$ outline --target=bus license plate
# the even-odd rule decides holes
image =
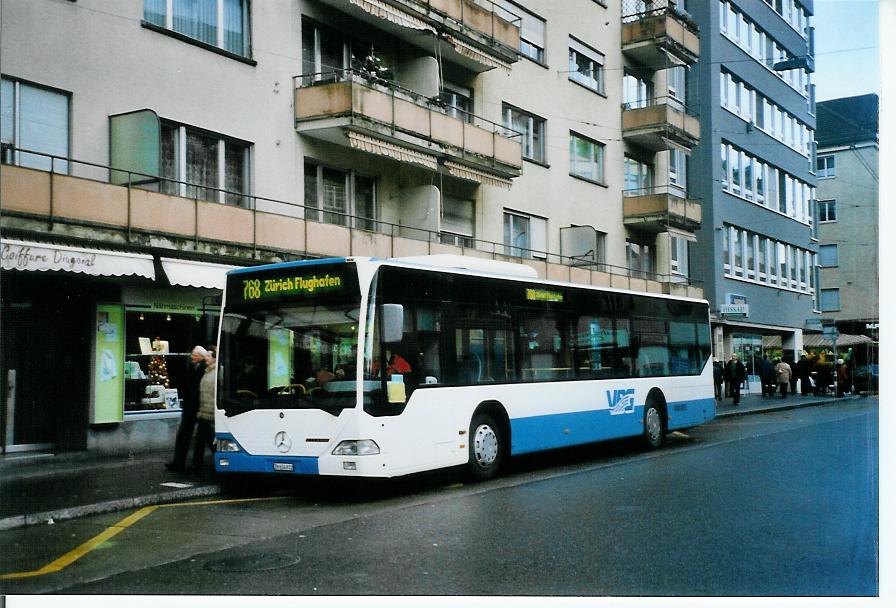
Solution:
[[[283,471],[290,472],[294,470],[294,467],[292,463],[278,463],[276,461],[273,465],[273,471]]]

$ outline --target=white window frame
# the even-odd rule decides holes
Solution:
[[[572,176],[599,184],[605,184],[605,169],[606,145],[601,142],[592,139],[572,131],[569,132],[570,162],[569,173]],[[576,144],[577,140],[582,141],[589,144],[590,158],[580,159],[577,155],[578,147]],[[596,174],[594,177],[574,171],[576,167],[582,162],[591,164]]]
[[[70,93],[61,90],[25,82],[15,78],[3,76],[2,81],[12,84],[11,125],[11,139],[2,139],[2,147],[19,148],[27,148],[31,146],[22,144],[22,96],[23,88],[53,95],[63,99],[66,105],[64,130],[65,146],[62,156],[69,158],[71,151],[71,117],[72,97]],[[69,163],[65,160],[30,154],[17,150],[11,153],[4,150],[0,162],[65,174],[69,173]],[[59,153],[36,149],[34,151],[60,157]],[[42,125],[46,126],[45,117],[41,113]]]
[[[826,154],[824,155],[818,155],[816,161],[816,176],[820,179],[836,178],[836,156],[833,154]]]
[[[569,80],[581,85],[596,93],[605,95],[604,76],[605,55],[570,36],[568,49],[569,57]],[[576,68],[576,56],[582,56],[589,65],[590,77],[582,75]]]
[[[824,199],[822,200],[817,200],[816,203],[818,210],[819,224],[838,222],[837,213],[837,199]],[[825,210],[825,219],[822,219],[821,211],[823,207]],[[833,219],[828,218],[830,215],[829,210],[833,210]]]
[[[242,29],[242,37],[243,53],[238,53],[225,48],[224,7],[224,0],[216,0],[216,17],[215,32],[216,40],[213,46],[225,52],[247,58],[251,56],[250,0],[240,0],[240,5]],[[165,20],[164,29],[174,32],[202,44],[210,44],[205,41],[193,37],[174,29],[174,0],[165,0]],[[146,4],[144,0],[144,11]]]
[[[505,102],[503,108],[505,127],[509,129],[514,129],[513,113],[517,113],[521,119],[525,119],[526,123],[525,129],[522,133],[522,155],[524,159],[540,163],[546,163],[546,120]],[[536,131],[539,136],[536,142]]]
[[[310,212],[315,214],[317,218],[307,218],[311,221],[323,223],[327,213],[338,213],[324,208],[324,199],[325,195],[320,185],[323,183],[323,170],[329,170],[344,174],[346,206],[344,224],[333,224],[362,229],[368,229],[362,226],[357,226],[357,222],[371,222],[375,232],[380,214],[379,185],[379,179],[373,175],[360,174],[354,170],[349,170],[321,163],[311,158],[305,158],[303,164],[303,171],[309,165],[313,166],[315,171],[316,196],[316,208],[305,210],[306,218]],[[358,210],[357,191],[356,182],[358,178],[369,179],[373,180],[373,212],[372,217],[360,216]],[[307,200],[307,192],[304,199]]]
[[[505,254],[517,257],[541,259],[547,259],[547,218],[537,216],[505,208],[503,214],[502,227],[505,227],[509,218],[512,234],[515,221],[526,220],[527,228],[522,234],[526,234],[526,245],[507,243],[506,237],[504,242]],[[513,250],[518,250],[521,255],[515,255]]]

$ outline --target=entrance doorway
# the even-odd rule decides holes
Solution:
[[[746,369],[748,382],[744,392],[749,393],[761,393],[761,382],[759,376],[763,352],[762,335],[738,334],[732,335],[732,346],[733,352],[738,354]]]
[[[85,282],[60,273],[40,274],[6,270],[1,276],[2,309],[0,313],[0,370],[2,425],[0,440],[3,452],[50,450],[61,451],[86,449],[87,406],[89,386],[90,345],[88,331],[90,327],[90,303]]]

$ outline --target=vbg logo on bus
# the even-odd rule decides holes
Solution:
[[[608,390],[606,392],[611,415],[617,415],[629,413],[634,413],[635,407],[635,388],[628,389],[616,389],[612,391]]]

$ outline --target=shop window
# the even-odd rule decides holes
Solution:
[[[125,384],[124,413],[173,411],[181,409],[185,383],[189,380],[188,367],[191,362],[190,353],[195,345],[209,346],[217,332],[210,321],[214,319],[197,313],[187,314],[127,310],[125,317],[125,351],[124,374]]]

